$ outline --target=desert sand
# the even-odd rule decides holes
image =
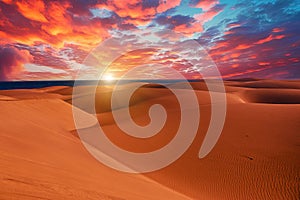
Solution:
[[[174,163],[158,171],[140,174],[132,174],[116,171],[99,162],[85,149],[78,136],[72,116],[72,87],[59,86],[37,89],[9,90],[0,90],[0,191],[0,199],[126,199],[130,200],[189,199],[299,199],[300,189],[300,81],[248,80],[240,81],[225,81],[227,101],[227,111],[225,123],[221,136],[213,150],[203,159],[198,159],[198,153],[210,121],[211,111],[210,97],[204,82],[191,82],[198,99],[201,115],[197,136],[188,150]],[[164,105],[168,114],[167,122],[162,130],[155,136],[142,140],[125,135],[116,124],[112,115],[110,101],[112,86],[100,86],[95,94],[97,117],[101,126],[111,141],[124,149],[135,152],[149,152],[160,148],[173,139],[180,120],[179,105],[174,95],[166,88],[152,83],[137,90],[131,99],[130,110],[133,120],[141,126],[149,123],[148,110],[150,106],[156,103]],[[76,97],[86,102],[92,93],[89,86],[80,86],[81,93]],[[173,83],[173,87],[183,92],[187,89],[184,83]],[[125,106],[121,100],[115,111],[122,114]],[[93,130],[96,124],[87,122],[83,128]],[[88,117],[91,113],[85,108],[78,108]],[[123,85],[121,93],[133,86],[132,84]]]

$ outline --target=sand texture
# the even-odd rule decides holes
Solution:
[[[300,193],[300,81],[249,80],[237,81],[225,81],[225,86],[227,101],[227,111],[225,123],[221,136],[213,150],[203,159],[198,159],[198,153],[210,122],[211,112],[211,102],[209,93],[204,82],[191,83],[197,96],[200,109],[201,118],[197,135],[189,149],[174,163],[158,171],[141,174],[132,174],[116,171],[97,161],[84,147],[77,133],[72,114],[72,87],[59,86],[37,89],[9,90],[0,90],[0,199],[98,199],[126,199],[130,200],[185,199],[242,199],[246,200],[263,199],[299,199]],[[96,102],[95,108],[97,118],[106,135],[113,143],[126,150],[139,153],[157,150],[172,141],[180,122],[179,104],[173,93],[166,88],[155,84],[150,84],[138,89],[131,98],[130,111],[133,121],[140,125],[147,125],[149,121],[148,111],[152,104],[160,104],[165,107],[168,117],[165,125],[157,135],[143,140],[126,135],[116,124],[112,114],[111,97],[113,86],[97,87],[95,98]],[[91,86],[80,86],[80,92],[75,98],[88,102],[93,92]],[[126,103],[120,98],[114,109],[119,116],[123,115],[126,109]],[[183,83],[169,84],[184,95],[192,91]],[[93,131],[97,122],[88,121],[80,128]],[[135,85],[142,85],[142,83],[133,83],[122,86],[118,92],[125,92]],[[92,111],[84,106],[78,109],[87,118],[91,116]],[[213,92],[220,92],[217,86]],[[122,123],[127,123],[128,119],[124,118]]]

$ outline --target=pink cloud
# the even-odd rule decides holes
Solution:
[[[285,37],[285,35],[279,35],[273,36],[275,35],[269,35],[269,36],[260,40],[255,43],[256,44],[261,44],[272,41],[272,40],[276,40],[281,39]]]
[[[29,62],[32,60],[32,56],[30,54],[27,50],[20,50],[14,47],[0,47],[0,80],[8,80],[13,79],[23,70],[23,66],[24,64]]]
[[[204,11],[206,11],[218,4],[220,2],[217,0],[201,0],[195,5],[193,6],[199,8],[200,8]]]
[[[224,8],[219,6],[216,6],[211,8],[208,10],[204,10],[206,11],[200,14],[198,14],[194,16],[196,20],[197,20],[203,24],[206,22],[210,21],[211,20],[221,12],[222,12]]]

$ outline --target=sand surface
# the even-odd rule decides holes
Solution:
[[[126,199],[130,200],[151,199],[276,199],[300,199],[300,82],[296,81],[250,80],[248,81],[226,81],[227,111],[225,124],[220,139],[209,155],[202,159],[198,159],[198,153],[209,124],[211,115],[211,100],[204,82],[191,83],[199,102],[201,117],[196,138],[189,149],[177,161],[165,168],[151,173],[137,174],[122,173],[109,168],[92,157],[84,147],[77,134],[72,115],[72,87],[54,87],[26,90],[0,90],[0,199]],[[130,102],[130,110],[133,120],[140,125],[146,125],[149,121],[148,110],[151,105],[158,103],[165,106],[168,116],[165,126],[158,134],[150,138],[141,140],[124,134],[116,124],[112,115],[110,102],[112,86],[98,87],[95,98],[97,117],[106,135],[112,142],[126,150],[139,153],[157,150],[165,145],[173,139],[180,121],[179,105],[173,93],[161,86],[152,84],[136,90]],[[87,102],[93,93],[90,86],[80,86],[80,93],[75,97]],[[176,83],[171,86],[183,94],[190,92],[184,83]],[[115,108],[118,115],[122,116],[127,105],[121,99]],[[88,121],[81,127],[87,130],[95,130],[95,123]],[[92,111],[83,106],[81,111],[87,119]],[[126,92],[133,84],[122,86],[119,92]],[[217,86],[213,92],[220,92]],[[124,118],[124,123],[129,120]]]

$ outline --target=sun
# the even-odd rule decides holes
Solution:
[[[104,74],[103,76],[103,80],[107,81],[111,81],[115,80],[114,76],[113,75],[108,73],[109,74]]]

